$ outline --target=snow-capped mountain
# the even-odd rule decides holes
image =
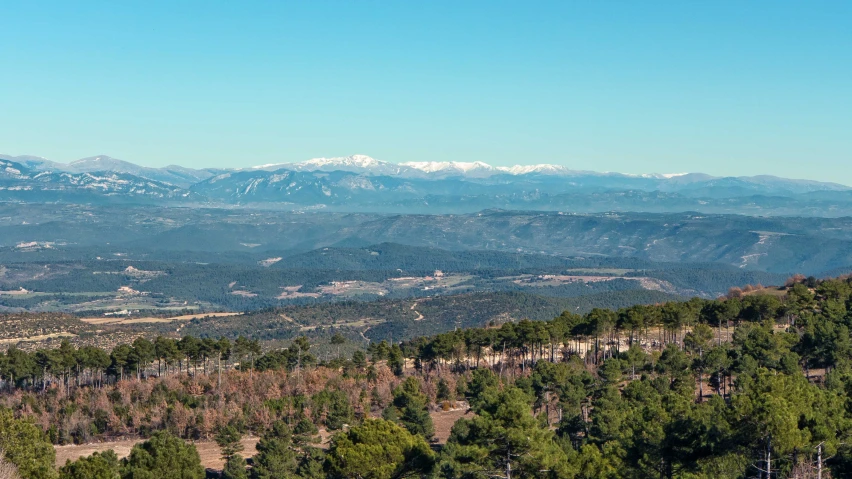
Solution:
[[[806,180],[794,180],[768,176],[719,178],[701,173],[667,173],[629,174],[613,172],[598,172],[572,169],[562,165],[547,164],[496,166],[480,161],[469,162],[435,161],[394,163],[380,160],[364,155],[354,155],[344,157],[316,158],[301,162],[264,164],[246,170],[251,171],[275,171],[284,170],[306,172],[324,172],[341,171],[370,176],[386,176],[413,179],[442,180],[453,178],[469,181],[486,181],[493,178],[503,177],[500,182],[523,181],[551,181],[546,178],[535,179],[541,177],[549,177],[555,181],[561,178],[570,185],[608,188],[671,191],[690,190],[701,190],[710,182],[715,182],[727,188],[731,187],[730,183],[736,183],[740,194],[766,194],[805,193],[815,191],[840,191],[852,189],[844,185]]]
[[[0,199],[9,200],[42,201],[96,200],[108,197],[130,200],[154,201],[169,200],[183,201],[197,199],[196,195],[185,189],[173,185],[134,175],[109,171],[90,173],[74,173],[63,171],[41,171],[7,159],[0,159]]]
[[[354,155],[344,157],[316,158],[301,162],[291,163],[278,163],[259,165],[250,169],[256,170],[273,171],[284,169],[295,171],[343,171],[361,173],[376,176],[400,176],[408,178],[431,178],[435,179],[451,177],[482,178],[503,174],[515,175],[534,174],[566,175],[580,173],[562,166],[545,164],[535,165],[517,165],[510,167],[496,167],[481,161],[469,162],[454,162],[438,161],[394,163],[375,159],[365,155]]]
[[[214,175],[216,171],[211,171],[204,169],[194,169],[177,166],[169,166],[161,168],[153,168],[145,167],[104,155],[101,155],[82,159],[69,163],[63,171],[68,171],[77,173],[96,172],[112,172],[132,174],[132,175],[147,178],[185,188]]]
[[[525,175],[576,176],[613,176],[630,178],[667,179],[687,174],[657,174],[635,175],[616,173],[604,173],[571,169],[562,165],[544,164],[504,166],[494,166],[481,161],[468,162],[446,161],[432,161],[395,163],[378,160],[366,155],[353,155],[345,157],[315,158],[301,162],[265,164],[246,169],[268,171],[286,170],[295,171],[343,171],[375,176],[397,176],[408,178],[441,179],[455,177],[474,179],[482,179],[500,175],[520,176]]]
[[[456,176],[482,178],[498,175],[551,175],[574,176],[583,174],[588,175],[598,175],[599,173],[585,171],[573,170],[561,165],[544,164],[503,166],[493,166],[482,161],[468,162],[442,162],[432,161],[428,162],[409,162],[400,164],[437,177]]]
[[[439,178],[443,177],[458,176],[470,178],[486,178],[500,173],[499,169],[481,161],[469,162],[440,162],[431,161],[427,162],[411,162],[401,163],[401,165],[423,172],[432,177]]]
[[[51,161],[41,157],[28,155],[14,156],[0,154],[0,160],[11,161],[19,164],[29,169],[40,170],[47,170],[51,169],[59,171],[64,171],[62,167],[67,166],[62,164]]]
[[[535,165],[516,165],[509,167],[497,167],[498,170],[513,175],[537,174],[550,175],[573,175],[585,173],[590,174],[593,172],[583,172],[569,169],[569,168],[559,165],[545,164],[537,164]]]
[[[31,169],[39,171],[78,173],[85,173],[108,172],[128,174],[149,179],[183,188],[187,188],[192,185],[217,173],[217,170],[194,169],[171,165],[163,168],[153,168],[141,166],[125,161],[113,158],[105,155],[101,155],[80,159],[67,164],[55,162],[40,157],[28,156],[13,157],[6,155],[0,155],[0,159],[16,162]]]
[[[143,170],[146,168],[124,161],[109,157],[104,155],[83,158],[72,162],[67,165],[69,170],[79,172],[106,171],[127,172]]]
[[[750,177],[716,177],[700,173],[666,173],[632,174],[575,170],[562,165],[546,164],[496,166],[480,161],[467,162],[433,161],[393,163],[358,154],[344,157],[315,158],[300,162],[274,163],[239,169],[195,169],[173,165],[162,168],[150,168],[102,155],[85,158],[66,164],[54,162],[40,157],[0,155],[0,159],[13,162],[33,170],[78,173],[109,172],[124,173],[186,188],[219,174],[241,171],[268,171],[327,172],[340,171],[369,176],[384,176],[417,179],[438,180],[453,178],[472,181],[485,180],[494,177],[506,177],[501,182],[518,180],[549,181],[545,177],[563,178],[565,184],[617,188],[670,191],[705,187],[714,183],[730,187],[732,183],[765,193],[780,192],[803,193],[815,191],[844,191],[852,188],[834,183],[780,178],[766,175]]]
[[[584,171],[553,164],[494,166],[481,161],[463,162],[438,161],[393,163],[362,155],[311,159],[303,162],[270,164],[244,169],[195,169],[173,166],[152,169],[102,155],[63,164],[36,157],[12,157],[0,155],[0,201],[88,201],[180,203],[219,206],[260,204],[291,208],[331,208],[350,211],[423,212],[466,212],[492,208],[571,211],[742,212],[759,215],[852,215],[852,188],[837,184],[763,176],[749,177],[715,177],[701,173],[635,174]]]
[[[28,170],[21,164],[4,159],[0,159],[0,179],[19,179],[25,177],[25,173],[24,172]]]
[[[338,170],[328,172],[322,171],[304,171],[282,170],[271,171],[257,170],[245,170],[221,174],[200,182],[191,188],[192,192],[210,199],[230,204],[273,203],[285,203],[297,205],[329,205],[379,203],[388,203],[419,198],[436,191],[429,186],[439,186],[437,182],[388,176],[373,176]],[[424,187],[423,183],[430,183]]]
[[[322,171],[326,172],[337,171],[342,171],[366,174],[376,176],[410,176],[415,173],[412,169],[400,164],[377,160],[365,155],[354,155],[345,157],[315,158],[301,162],[291,163],[279,163],[260,165],[248,169],[253,170],[274,171],[278,170],[303,171]]]

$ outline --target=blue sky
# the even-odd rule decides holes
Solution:
[[[496,165],[554,163],[581,169],[637,173],[700,171],[720,175],[770,174],[852,183],[852,32],[852,2],[570,2],[468,1],[153,2],[3,2],[0,16],[0,153],[39,155],[61,162],[101,153],[152,167],[166,165],[236,167],[358,153],[389,161],[485,161]]]

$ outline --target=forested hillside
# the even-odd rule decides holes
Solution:
[[[461,327],[483,326],[490,323],[500,323],[525,319],[543,320],[554,316],[565,310],[585,312],[595,307],[616,307],[640,303],[649,304],[670,300],[677,297],[654,291],[631,290],[623,292],[611,292],[566,299],[516,293],[480,293],[435,297],[418,300],[381,300],[370,302],[341,302],[304,306],[294,306],[261,311],[242,316],[238,322],[228,317],[196,319],[182,327],[182,332],[202,336],[217,337],[221,335],[232,338],[241,334],[264,339],[288,339],[301,334],[325,336],[331,331],[341,333],[355,340],[366,338],[373,341],[410,339],[414,337],[442,332]]]
[[[241,337],[235,340],[164,335],[152,341],[141,339],[106,350],[63,343],[57,348],[28,352],[12,347],[1,356],[0,441],[7,467],[24,478],[133,477],[204,477],[196,451],[179,440],[216,438],[226,462],[222,477],[385,478],[408,476],[452,478],[526,477],[569,478],[805,478],[848,477],[852,460],[852,341],[852,279],[819,280],[794,277],[782,290],[732,290],[727,298],[631,306],[613,310],[595,308],[582,315],[567,311],[547,321],[521,321],[419,337],[403,342],[374,341],[366,351],[339,352],[353,342],[336,333],[327,352],[317,356],[310,341],[302,336],[281,347]],[[77,443],[118,437],[146,437],[125,460],[106,452],[54,469],[52,443]],[[447,436],[437,436],[435,418],[456,407],[470,409]],[[260,435],[260,442],[248,465],[241,455],[240,436]],[[169,472],[158,469],[163,462],[176,465]]]
[[[852,264],[852,221],[848,217],[830,218],[781,216],[767,217],[728,214],[611,212],[580,214],[574,209],[550,212],[487,210],[466,214],[403,214],[308,212],[289,211],[136,207],[131,206],[53,205],[0,203],[0,262],[16,262],[111,259],[158,260],[215,263],[239,261],[255,262],[276,257],[285,258],[328,247],[359,248],[386,243],[459,252],[476,251],[466,258],[436,251],[425,254],[406,253],[412,266],[427,264],[430,257],[455,263],[494,259],[494,253],[510,253],[501,267],[518,263],[518,253],[583,258],[626,258],[659,263],[718,263],[749,271],[818,275],[822,272]],[[293,259],[302,264],[314,263],[320,267],[319,253]],[[380,265],[383,258],[348,258],[340,267],[355,261]],[[396,250],[397,255],[406,256],[405,250]]]

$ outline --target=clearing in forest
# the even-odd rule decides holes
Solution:
[[[81,318],[83,322],[95,325],[120,323],[125,324],[160,323],[166,323],[176,321],[186,321],[194,319],[199,319],[207,317],[223,317],[234,316],[244,314],[239,312],[217,312],[215,313],[206,313],[192,314],[169,317],[151,317],[125,318],[117,316]]]

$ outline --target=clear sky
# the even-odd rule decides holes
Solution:
[[[580,169],[636,173],[700,171],[720,175],[770,174],[852,183],[852,2],[721,1],[629,2],[603,1],[310,1],[293,2],[179,1],[37,1],[0,3],[0,153],[31,154],[65,162],[99,153],[150,166],[168,165],[234,167],[361,153],[386,161],[484,161],[497,165],[552,162]]]

